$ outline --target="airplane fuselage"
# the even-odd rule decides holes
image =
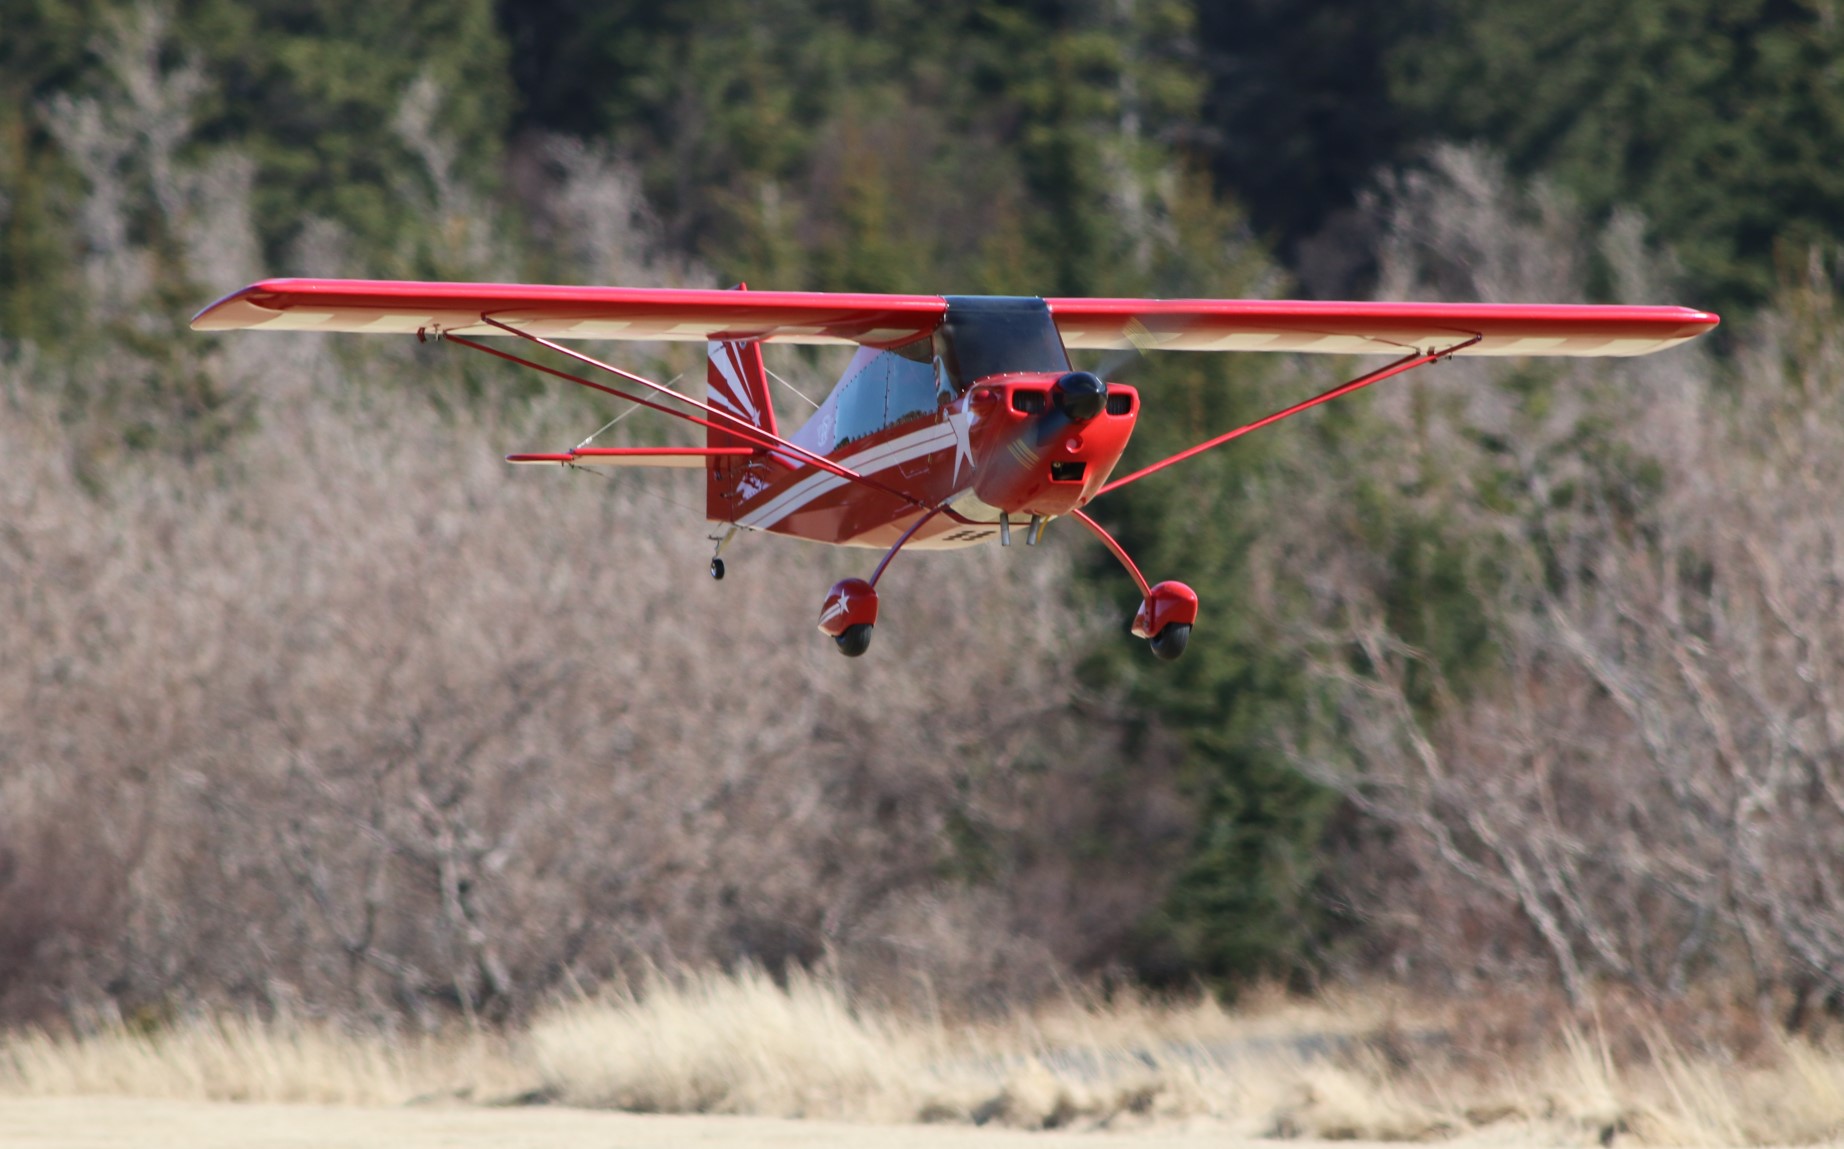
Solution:
[[[716,521],[837,545],[888,548],[933,507],[946,508],[917,529],[906,546],[940,549],[974,545],[1000,537],[1000,515],[1055,517],[1080,507],[1103,487],[1130,439],[1139,408],[1137,392],[1073,370],[1041,299],[951,298],[947,319],[934,337],[887,349],[862,348],[825,402],[789,441],[876,483],[858,483],[778,451],[713,462],[707,516]]]
[[[734,510],[721,521],[836,545],[888,548],[923,512],[916,503],[947,506],[949,510],[921,528],[907,546],[939,549],[972,545],[998,537],[1000,513],[1053,517],[1084,505],[1107,480],[1126,445],[1138,413],[1138,394],[1120,385],[1109,386],[1110,409],[1083,423],[1042,419],[1057,376],[1019,374],[986,381],[934,412],[916,415],[825,454],[841,466],[878,481],[891,490],[875,490],[767,451],[753,458],[719,461],[716,468],[736,471]]]

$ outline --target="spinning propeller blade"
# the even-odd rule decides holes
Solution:
[[[1131,346],[1113,351],[1094,369],[1094,373],[1104,380],[1123,378],[1136,370],[1145,359],[1146,353],[1158,347],[1157,337],[1140,322],[1135,319],[1128,324],[1125,334]]]

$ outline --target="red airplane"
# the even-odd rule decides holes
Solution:
[[[449,341],[703,426],[705,446],[596,448],[508,456],[513,463],[704,468],[707,517],[722,528],[709,573],[722,579],[724,547],[739,530],[769,531],[829,544],[883,550],[873,574],[836,582],[822,604],[818,626],[850,658],[866,652],[878,613],[877,582],[900,549],[1009,544],[1016,519],[1032,546],[1052,518],[1070,516],[1096,535],[1134,578],[1143,599],[1132,628],[1162,660],[1181,656],[1197,616],[1198,596],[1180,581],[1149,583],[1119,544],[1081,509],[1094,498],[1254,430],[1424,364],[1455,355],[1622,356],[1648,354],[1696,338],[1720,322],[1714,314],[1681,307],[929,296],[339,280],[275,279],[237,290],[196,315],[193,329],[390,333]],[[1120,478],[1112,477],[1142,409],[1137,390],[1071,367],[1067,348],[1299,352],[1395,356],[1387,365]],[[800,429],[784,437],[777,427],[761,351],[764,342],[856,345],[857,352],[832,392]],[[705,341],[709,351],[706,402],[568,348],[558,341],[577,339]],[[625,387],[597,381],[478,340],[505,335],[605,373]]]

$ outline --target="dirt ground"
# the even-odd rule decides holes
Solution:
[[[84,1097],[41,1099],[0,1099],[0,1144],[13,1149],[95,1149],[133,1146],[147,1149],[257,1149],[312,1146],[318,1149],[473,1149],[528,1149],[583,1146],[598,1149],[649,1149],[688,1146],[716,1149],[747,1146],[855,1147],[872,1144],[891,1149],[1028,1149],[1236,1149],[1219,1127],[1173,1127],[1124,1133],[1062,1131],[1038,1132],[958,1126],[877,1126],[759,1118],[644,1115],[554,1107],[480,1108],[458,1106],[377,1108],[215,1103]]]

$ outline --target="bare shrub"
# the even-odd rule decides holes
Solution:
[[[712,275],[693,260],[666,250],[665,229],[645,197],[639,170],[606,143],[553,135],[542,135],[518,140],[511,161],[512,177],[537,240],[557,252],[564,273],[586,283],[619,283],[630,286],[690,286],[708,283]]]
[[[181,332],[190,278],[228,287],[254,274],[249,162],[226,152],[198,168],[183,162],[199,75],[172,43],[160,8],[141,6],[104,29],[96,92],[41,109],[86,182],[80,221],[101,324],[94,348],[54,371],[26,347],[0,364],[0,453],[9,463],[0,552],[0,954],[0,1015],[159,1022],[204,1001],[422,1024],[521,1016],[557,987],[586,986],[653,964],[833,965],[857,987],[994,1002],[1108,963],[1157,894],[1186,822],[1164,758],[1121,764],[1112,700],[1084,695],[1072,667],[1098,624],[1071,611],[1058,549],[902,558],[886,579],[890,608],[871,659],[847,664],[811,628],[825,586],[869,557],[745,538],[722,585],[703,579],[702,494],[691,481],[508,471],[497,456],[566,427],[579,438],[591,416],[562,402],[473,413],[373,383],[405,373],[491,391],[504,375],[429,347],[282,336],[211,340]],[[698,269],[660,254],[656,226],[621,159],[601,145],[546,142],[554,178],[538,195],[564,264],[592,277],[679,281]],[[424,80],[405,93],[395,127],[421,163],[398,188],[439,224],[398,257],[460,276],[504,274],[513,258],[433,118],[437,92]],[[334,272],[342,237],[309,220],[298,257]],[[1100,794],[1096,777],[1136,770],[1127,802]]]
[[[186,209],[190,182],[177,153],[192,131],[192,105],[205,90],[207,78],[194,61],[166,69],[160,60],[170,18],[162,8],[146,3],[109,14],[94,42],[108,81],[108,94],[81,98],[58,92],[41,110],[41,119],[87,184],[88,192],[77,214],[88,298],[101,320],[118,320],[149,296],[159,271],[151,251],[130,235],[144,215],[176,222]]]
[[[0,745],[9,947],[42,955],[0,998],[13,1016],[96,1005],[169,1010],[200,999],[374,1017],[515,1016],[561,985],[591,985],[640,963],[755,962],[774,970],[829,960],[860,985],[971,998],[1031,994],[1112,954],[1158,890],[1160,857],[1184,837],[1163,764],[1146,761],[1124,818],[1091,784],[1115,765],[1106,700],[1082,696],[1070,668],[1093,623],[1068,613],[1055,550],[905,556],[885,580],[888,610],[872,657],[848,663],[811,630],[824,587],[868,558],[766,539],[741,540],[725,583],[709,581],[695,484],[507,470],[497,453],[568,416],[557,407],[517,420],[446,414],[402,396],[354,390],[329,398],[299,383],[265,408],[261,427],[205,469],[150,455],[116,466],[98,498],[76,481],[72,446],[39,401],[15,386],[0,443],[12,466],[0,562],[11,572],[0,617],[6,738]],[[1085,869],[1074,850],[1114,835],[1113,868]]]
[[[1844,961],[1844,805],[1838,801],[1839,546],[1840,356],[1829,287],[1816,281],[1751,330],[1734,380],[1723,382],[1695,347],[1635,362],[1448,363],[1376,400],[1391,453],[1361,460],[1465,555],[1468,593],[1491,604],[1489,669],[1462,686],[1392,626],[1384,573],[1351,516],[1351,477],[1317,481],[1297,530],[1280,529],[1267,543],[1275,568],[1305,570],[1318,622],[1299,631],[1325,686],[1320,722],[1291,736],[1301,768],[1342,790],[1372,821],[1348,838],[1347,880],[1398,967],[1432,977],[1553,977],[1580,1003],[1596,979],[1615,978],[1663,1000],[1714,976],[1766,993],[1836,994]],[[1390,283],[1410,294],[1453,291],[1502,299],[1567,297],[1584,272],[1553,252],[1582,248],[1583,226],[1547,191],[1522,192],[1476,152],[1446,152],[1394,201]],[[1615,219],[1597,254],[1612,281],[1655,298],[1670,270],[1645,259],[1635,220]]]

